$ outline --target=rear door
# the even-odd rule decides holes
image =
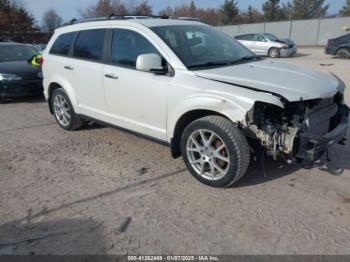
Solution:
[[[254,47],[252,43],[252,41],[253,35],[251,34],[247,34],[245,35],[241,35],[235,38],[246,47],[252,51],[253,51],[253,47]]]
[[[101,115],[106,112],[106,107],[105,94],[103,84],[103,80],[104,58],[106,49],[107,33],[108,32],[106,28],[99,28],[97,29],[90,29],[81,31],[77,34],[72,52],[72,59],[64,64],[64,70],[73,75],[72,85],[76,94],[78,104],[81,111],[89,116],[96,118],[100,118]]]

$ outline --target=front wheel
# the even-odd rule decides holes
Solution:
[[[226,187],[235,183],[245,174],[250,162],[250,156],[249,147],[245,137],[239,129],[229,120],[223,117],[217,116],[209,116],[197,120],[191,123],[184,131],[181,141],[181,152],[187,167],[193,176],[198,180],[207,185],[215,187]]]
[[[280,50],[277,48],[271,48],[268,53],[269,57],[274,58],[279,58],[280,56]]]
[[[348,49],[342,48],[338,50],[336,56],[337,54],[337,57],[345,59],[350,58],[350,51]]]

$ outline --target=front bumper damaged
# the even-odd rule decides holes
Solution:
[[[324,135],[319,137],[315,137],[315,135],[307,132],[299,134],[297,146],[296,161],[303,164],[310,164],[320,159],[325,152],[326,152],[328,148],[336,144],[341,143],[346,140],[347,131],[348,127],[349,119],[349,109],[346,105],[342,105],[342,107],[339,111],[339,120],[337,126],[332,129],[331,131]]]

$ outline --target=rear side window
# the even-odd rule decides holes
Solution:
[[[81,31],[78,36],[75,43],[73,54],[74,57],[84,59],[95,61],[101,61],[103,57],[103,53],[105,40],[107,31],[106,29],[95,29],[91,30]]]
[[[236,37],[236,39],[240,40],[253,41],[254,35],[250,34],[245,34],[247,35],[241,35]]]
[[[76,33],[74,32],[70,33],[68,33],[60,35],[56,40],[53,45],[50,51],[50,54],[54,54],[59,55],[68,56],[70,48]]]
[[[125,67],[136,68],[136,61],[139,55],[153,53],[157,54],[161,56],[157,49],[144,37],[140,34],[134,31],[126,29],[116,29],[114,31],[112,43],[112,49],[111,62],[116,65],[127,66]]]

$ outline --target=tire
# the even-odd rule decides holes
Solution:
[[[227,187],[232,185],[238,181],[246,172],[250,162],[250,153],[248,144],[246,139],[240,130],[229,120],[223,117],[217,116],[208,116],[197,120],[188,125],[184,131],[182,136],[180,145],[183,158],[186,165],[189,170],[194,177],[201,182],[209,186],[216,187]]]
[[[350,58],[350,52],[349,50],[345,48],[342,48],[338,50],[336,54],[337,57],[341,58],[346,59]]]
[[[75,130],[79,128],[84,124],[76,114],[67,94],[66,93],[63,88],[57,88],[59,89],[55,89],[52,95],[51,100],[51,107],[53,111],[54,116],[57,122],[62,129],[69,131]]]
[[[279,58],[280,56],[280,50],[277,48],[274,47],[272,48],[268,51],[268,56],[271,58]]]

